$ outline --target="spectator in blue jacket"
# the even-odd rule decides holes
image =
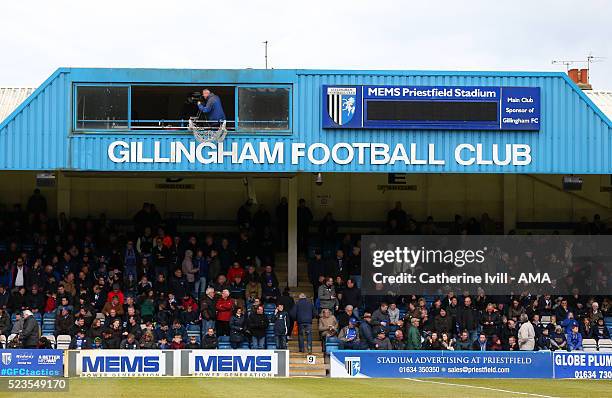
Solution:
[[[560,325],[564,328],[566,334],[570,334],[575,326],[579,326],[578,322],[577,321],[574,317],[574,316],[573,312],[568,312],[567,317],[567,318],[562,321]]]
[[[359,326],[359,332],[361,340],[368,348],[373,348],[375,343],[374,340],[375,336],[374,335],[374,329],[372,325],[372,314],[369,312],[364,312],[363,318]]]
[[[299,299],[291,311],[291,318],[296,320],[298,324],[298,340],[299,352],[304,352],[305,347],[304,344],[304,333],[306,336],[306,346],[308,353],[312,353],[312,321],[317,316],[317,312],[311,300],[307,299],[305,293],[299,293]]]
[[[583,339],[579,331],[579,327],[577,324],[572,327],[571,333],[567,334],[567,345],[568,351],[582,351],[583,347],[582,343]]]
[[[221,121],[226,120],[226,118],[220,98],[216,94],[212,93],[209,89],[204,89],[202,92],[202,96],[205,101],[205,105],[202,101],[198,101],[197,105],[199,110],[204,114],[211,125],[215,126],[219,126]]]

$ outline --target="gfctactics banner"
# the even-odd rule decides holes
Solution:
[[[349,378],[353,377],[364,378],[511,378],[553,378],[551,352],[481,352],[459,351],[335,351],[330,357],[330,367],[331,377]]]
[[[225,376],[238,377],[286,377],[289,373],[289,355],[287,350],[133,350],[70,350],[68,354],[68,376],[91,377],[143,377],[188,376],[217,377]]]
[[[5,350],[0,350],[1,357],[0,364],[0,376],[17,377],[31,377],[36,376],[59,377],[63,376],[64,372],[63,355],[63,350],[33,349],[9,349]]]

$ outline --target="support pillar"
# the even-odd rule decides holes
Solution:
[[[518,177],[514,174],[503,174],[503,214],[504,234],[508,234],[509,231],[516,228],[518,213],[517,207],[518,205],[517,183]]]
[[[64,173],[60,171],[56,171],[56,181],[57,203],[57,215],[58,219],[61,213],[65,213],[67,218],[70,218],[71,204],[71,179],[63,174]]]
[[[288,229],[287,233],[288,247],[287,257],[288,271],[288,283],[289,287],[296,287],[298,284],[298,252],[297,229],[297,217],[298,193],[298,184],[297,177],[295,176],[286,180],[289,183],[287,184],[288,214]]]

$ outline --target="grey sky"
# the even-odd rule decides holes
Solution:
[[[612,2],[607,0],[541,1],[536,0],[424,1],[317,1],[257,1],[178,1],[132,1],[128,0],[82,1],[53,0],[21,1],[0,1],[0,86],[37,86],[59,66],[88,67],[240,68],[264,68],[263,41],[269,40],[270,67],[279,68],[384,69],[564,71],[564,65],[550,65],[553,59],[584,60],[589,52],[608,58],[592,66],[592,83],[596,89],[612,89]]]

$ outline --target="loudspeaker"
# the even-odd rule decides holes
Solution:
[[[562,180],[562,185],[564,190],[571,191],[577,191],[581,190],[583,182],[583,180],[581,177],[571,176],[564,176]]]

